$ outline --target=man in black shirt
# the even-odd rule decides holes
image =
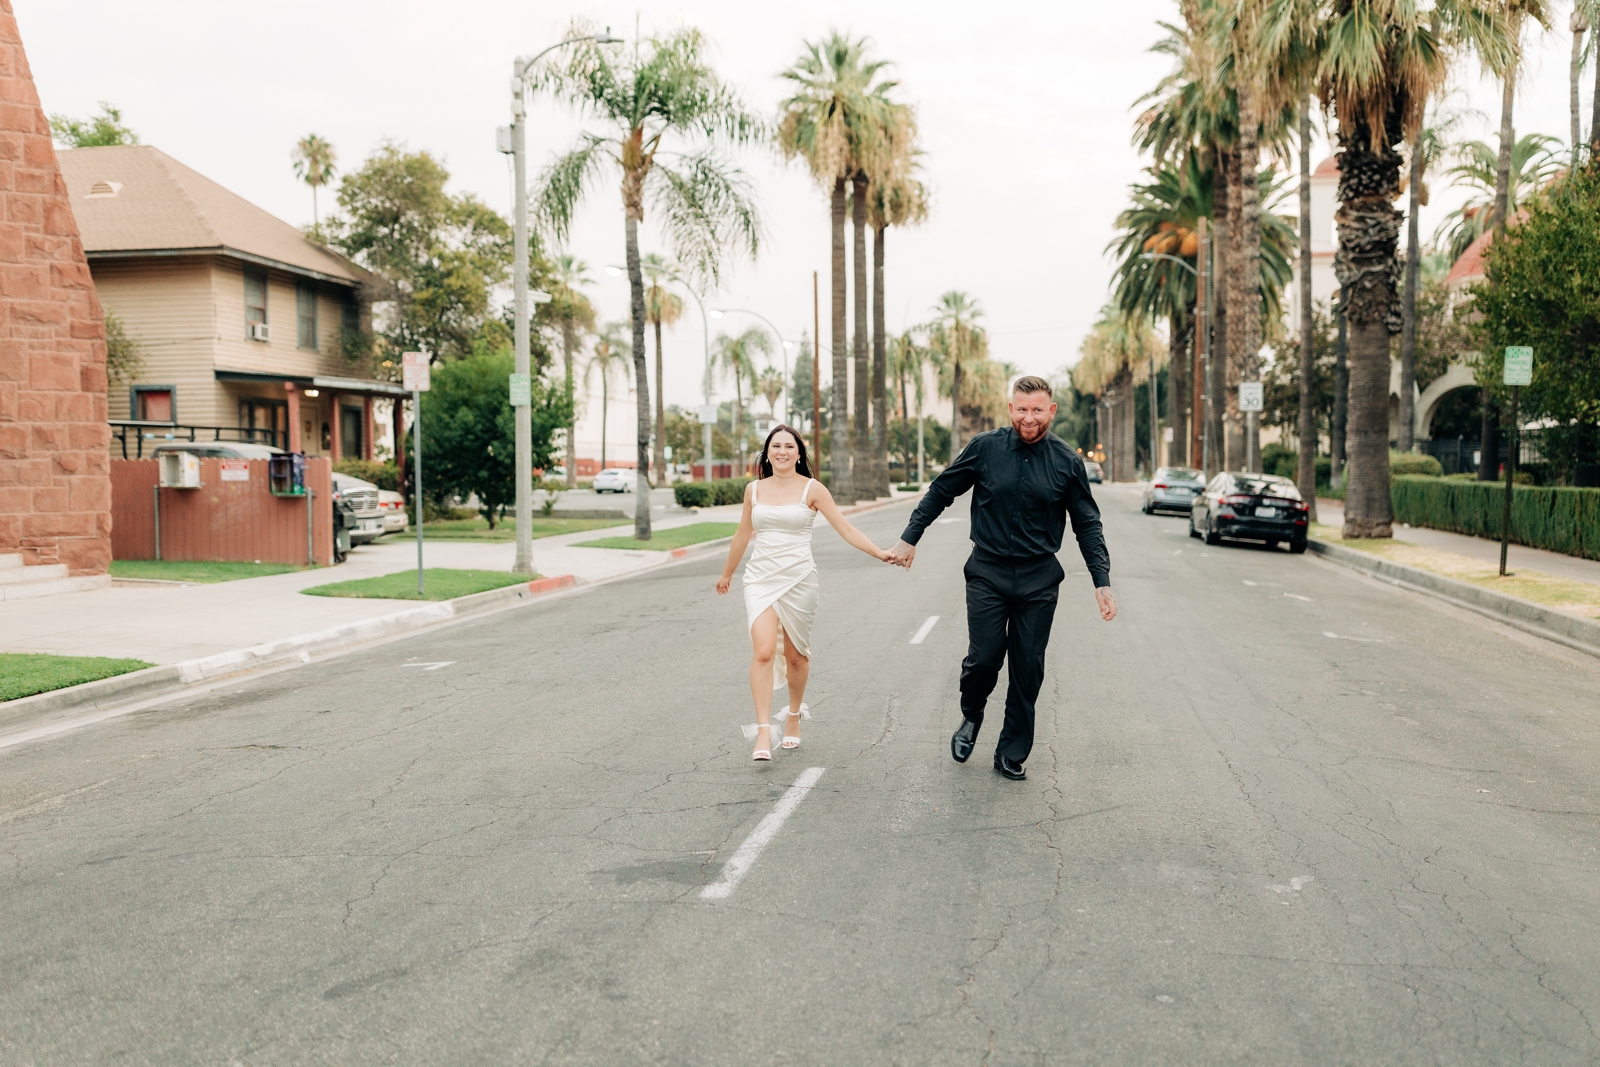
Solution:
[[[1048,383],[1035,375],[1017,379],[1009,406],[1012,426],[975,435],[957,459],[934,480],[889,558],[910,569],[922,531],[962,493],[974,489],[971,515],[972,555],[965,565],[970,650],[963,662],[960,685],[963,722],[952,738],[952,756],[963,763],[970,755],[1002,662],[1010,658],[1004,720],[993,765],[1005,777],[1020,781],[1033,743],[1035,704],[1043,680],[1045,652],[1064,573],[1056,557],[1068,517],[1092,581],[1101,617],[1108,622],[1117,614],[1099,511],[1091,495],[1083,460],[1049,430],[1057,409]]]

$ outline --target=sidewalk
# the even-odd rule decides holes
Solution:
[[[1500,542],[1435,529],[1396,524],[1393,529],[1393,539],[1419,546],[1452,553],[1499,567]],[[1523,568],[1553,576],[1600,585],[1600,562],[1514,544],[1508,546],[1507,569],[1511,571]],[[1317,503],[1319,523],[1326,526],[1342,527],[1344,521],[1343,502],[1319,496]]]
[[[137,658],[163,667],[405,611],[427,602],[307,596],[299,590],[318,585],[389,574],[416,567],[416,541],[409,539],[360,547],[340,566],[214,584],[176,585],[116,582],[108,588],[7,602],[0,606],[0,651]],[[577,548],[575,543],[631,533],[632,524],[533,540],[533,560],[536,571],[543,576],[573,575],[582,583],[597,582],[673,563],[675,554],[666,551]],[[441,542],[424,544],[424,566],[431,568],[481,569],[509,572],[515,557],[515,543]],[[668,529],[700,522],[738,522],[740,504],[655,518],[654,529]],[[868,503],[846,511],[880,506]]]

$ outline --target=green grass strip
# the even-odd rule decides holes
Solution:
[[[144,560],[116,560],[110,564],[109,573],[115,578],[155,579],[199,583],[213,583],[252,578],[303,570],[303,565],[279,563]]]
[[[519,575],[496,571],[468,569],[425,568],[424,573],[425,595],[418,595],[415,569],[377,577],[325,584],[304,589],[300,592],[310,595],[336,597],[440,601],[527,582],[537,576]]]
[[[739,528],[737,523],[707,522],[656,531],[650,541],[641,541],[631,537],[613,537],[579,543],[574,547],[590,547],[631,550],[668,551],[730,536]]]
[[[119,675],[151,667],[150,663],[141,660],[80,656],[67,656],[44,654],[0,653],[0,701],[7,701]]]
[[[516,524],[514,518],[499,522],[492,531],[485,520],[480,517],[466,520],[441,520],[424,524],[424,541],[509,542],[516,539]],[[543,518],[536,515],[530,524],[530,535],[534,539],[597,529],[612,528],[622,524],[618,521],[606,519],[579,519]],[[384,542],[415,539],[414,527],[405,532],[385,535]]]

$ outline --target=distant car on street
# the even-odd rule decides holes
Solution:
[[[1189,511],[1195,498],[1204,488],[1203,472],[1192,468],[1174,467],[1163,467],[1156,470],[1151,483],[1145,488],[1143,496],[1143,512],[1148,515],[1160,510]]]
[[[382,513],[384,533],[402,532],[408,527],[408,518],[403,495],[398,492],[380,489],[378,496],[379,509]]]
[[[1294,481],[1284,477],[1238,472],[1221,472],[1195,497],[1190,510],[1190,537],[1203,538],[1208,545],[1218,545],[1224,537],[1264,541],[1269,548],[1286,541],[1292,553],[1306,552],[1309,507],[1302,499]]]
[[[624,468],[607,468],[596,475],[593,481],[592,488],[595,493],[613,492],[618,493],[634,493],[637,476],[636,470]]]
[[[1095,461],[1086,459],[1084,460],[1088,481],[1092,483],[1099,484],[1103,484],[1103,471],[1101,465]]]

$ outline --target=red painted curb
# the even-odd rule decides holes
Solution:
[[[679,548],[671,551],[671,558],[676,559],[680,559],[686,557],[688,553],[688,548]]]
[[[538,579],[528,582],[526,587],[530,593],[536,594],[576,585],[577,581],[574,575],[569,574]]]

